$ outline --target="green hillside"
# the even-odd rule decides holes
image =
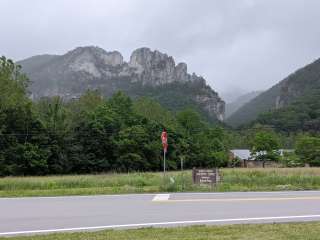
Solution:
[[[236,127],[241,125],[248,124],[256,120],[260,123],[274,125],[282,130],[291,129],[305,129],[310,130],[318,128],[320,105],[320,100],[319,96],[320,90],[320,58],[314,62],[300,69],[254,99],[242,107],[227,119],[227,123]]]
[[[278,130],[289,132],[303,131],[320,132],[320,89],[318,88],[313,90],[308,91],[302,96],[290,104],[286,107],[264,113],[258,116],[257,122],[266,125],[271,125]]]
[[[241,107],[252,100],[253,99],[262,93],[264,91],[254,91],[245,94],[238,97],[233,101],[228,103],[227,101],[225,108],[225,117],[227,118],[233,114],[235,112]]]
[[[259,114],[267,111],[273,108],[275,108],[275,100],[280,93],[280,88],[281,88],[280,84],[276,85],[270,89],[262,93],[255,98],[250,101],[240,108],[228,118],[226,119],[226,123],[232,126],[236,127],[245,124],[249,123],[254,120],[256,119]]]

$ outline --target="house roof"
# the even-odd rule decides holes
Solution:
[[[232,149],[234,150],[230,150],[233,154],[234,156],[239,158],[243,160],[251,158],[251,151],[247,149]]]
[[[243,160],[255,160],[255,155],[254,157],[249,149],[233,149],[229,151],[232,152],[234,156]],[[280,155],[282,155],[286,152],[294,152],[294,150],[292,149],[279,149],[278,151]],[[257,152],[256,155],[262,155],[266,153],[263,151],[259,152]]]

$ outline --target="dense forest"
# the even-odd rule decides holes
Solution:
[[[169,146],[167,154],[168,164],[168,170],[180,169],[182,160],[185,168],[202,167],[216,167],[237,166],[237,160],[230,162],[229,155],[229,148],[250,148],[254,154],[262,151],[266,153],[261,160],[281,161],[284,166],[303,166],[307,164],[314,166],[320,166],[320,139],[317,132],[310,131],[309,126],[314,130],[319,123],[315,120],[319,118],[319,107],[314,99],[319,97],[317,91],[301,101],[297,101],[282,111],[263,114],[252,126],[235,130],[221,123],[209,122],[207,116],[193,105],[175,112],[165,108],[157,101],[148,97],[131,98],[122,92],[118,92],[109,98],[105,98],[97,91],[88,91],[79,98],[66,101],[60,97],[42,98],[33,102],[29,97],[28,89],[29,79],[21,72],[21,68],[12,61],[2,57],[0,61],[0,176],[21,175],[37,175],[83,173],[146,171],[159,171],[163,168],[162,164],[162,147],[160,137],[162,130],[167,129]],[[281,148],[293,148],[297,151],[286,156],[280,156],[276,151]],[[293,113],[290,109],[294,107],[300,115]]]
[[[159,171],[162,167],[162,150],[160,135],[164,127],[168,132],[168,168],[173,170],[179,168],[182,159],[186,168],[204,166],[202,167],[226,166],[228,161],[227,132],[221,128],[210,125],[200,114],[192,108],[187,108],[175,113],[165,109],[158,103],[148,98],[141,98],[133,100],[122,92],[118,92],[108,99],[103,98],[97,91],[88,91],[77,100],[65,101],[59,97],[45,98],[32,102],[28,97],[27,89],[29,82],[26,76],[21,73],[21,68],[2,56],[0,63],[0,175],[33,175],[83,173],[92,173],[114,171],[124,172],[131,171]]]
[[[296,132],[303,131],[313,133],[320,133],[320,88],[314,88],[287,106],[280,109],[270,111],[260,114],[255,122],[257,122],[261,124],[273,126],[277,131],[290,132]]]

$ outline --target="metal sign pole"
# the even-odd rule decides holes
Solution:
[[[184,182],[183,167],[183,157],[181,157],[181,188],[182,192],[184,188]]]
[[[168,145],[167,142],[167,133],[165,129],[164,129],[161,135],[161,139],[163,147],[163,173],[165,177],[166,167],[166,154]]]
[[[166,152],[164,148],[163,153],[163,160],[164,158],[163,171],[165,177],[166,167]]]

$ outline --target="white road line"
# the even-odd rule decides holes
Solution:
[[[140,196],[152,196],[157,193],[140,193],[136,194],[132,193],[134,194],[109,194],[87,195],[79,195],[57,196],[40,196],[18,197],[0,197],[0,200],[13,200],[34,199],[54,199],[73,198],[86,198],[107,197],[116,197],[129,196],[127,197],[133,196],[131,197]],[[319,193],[320,195],[320,191],[314,190],[308,190],[304,191],[284,191],[262,192],[255,192],[251,191],[245,192],[195,192],[173,193],[171,194],[182,195],[222,195],[243,194],[288,194],[292,195],[290,194]]]
[[[170,194],[157,194],[153,199],[152,201],[168,201],[170,197]]]
[[[320,191],[316,190],[302,190],[300,191],[268,191],[264,192],[258,191],[256,192],[252,191],[248,191],[230,192],[183,192],[173,193],[171,194],[182,195],[221,195],[246,194],[244,195],[257,194],[265,194],[280,195],[284,195],[289,194],[287,195],[297,194],[301,194],[316,193],[320,194]]]
[[[109,198],[116,197],[128,197],[147,196],[152,196],[155,194],[153,193],[140,193],[138,194],[108,194],[102,195],[104,194],[90,195],[76,195],[58,196],[43,196],[17,197],[0,197],[0,201],[3,200],[23,200],[42,199],[62,199],[81,198],[92,198],[111,197]]]
[[[247,198],[217,198],[197,199],[177,199],[167,200],[169,199],[162,200],[158,200],[156,201],[161,202],[176,203],[183,202],[181,203],[186,202],[238,202],[242,201],[246,202],[253,201],[281,201],[300,200],[320,200],[320,196],[308,196],[310,197],[304,196],[306,197],[271,197]]]
[[[280,220],[288,220],[301,219],[308,220],[320,218],[320,215],[302,215],[298,216],[287,216],[265,217],[241,218],[222,219],[204,220],[182,221],[165,222],[147,223],[130,224],[114,225],[99,226],[89,227],[65,228],[57,229],[35,230],[23,231],[8,232],[4,232],[0,233],[0,236],[18,235],[25,234],[38,234],[45,233],[64,232],[68,232],[98,230],[108,229],[125,228],[139,228],[143,227],[164,226],[176,225],[197,224],[222,223],[243,222],[265,221]]]

